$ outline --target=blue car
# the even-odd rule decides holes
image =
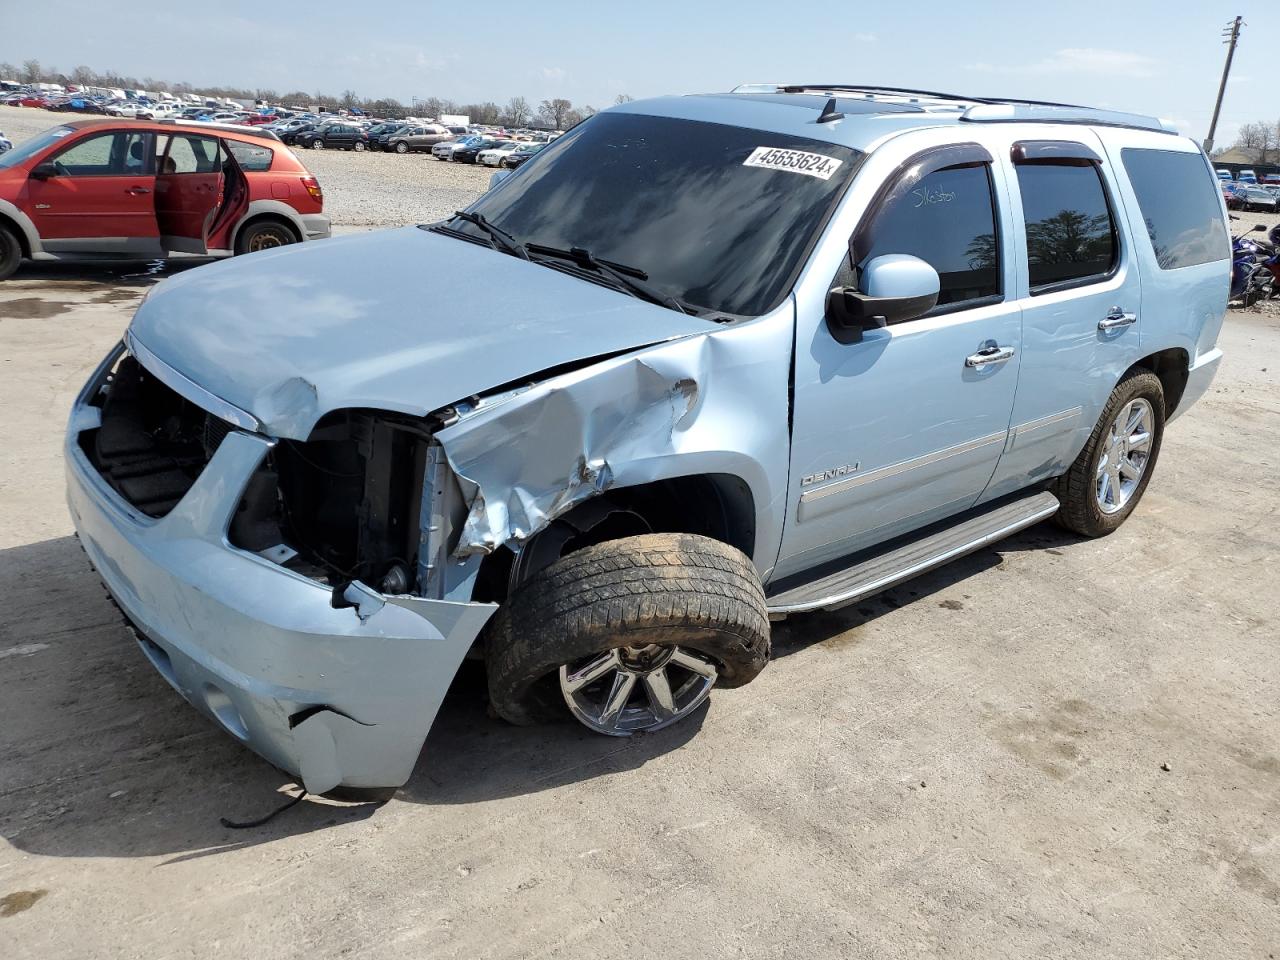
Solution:
[[[483,657],[493,713],[517,725],[569,716],[593,732],[618,737],[688,721],[716,688],[746,685],[769,664],[771,621],[857,601],[1044,520],[1089,538],[1111,534],[1136,510],[1155,475],[1166,427],[1208,390],[1223,354],[1216,344],[1228,297],[1230,244],[1217,179],[1197,143],[1154,119],[1102,110],[881,88],[795,84],[624,103],[580,122],[459,212],[435,223],[291,247],[187,271],[156,286],[74,403],[65,446],[70,510],[85,551],[135,630],[141,651],[177,691],[236,738],[320,793],[336,787],[392,789],[409,778],[442,699],[464,657]]]

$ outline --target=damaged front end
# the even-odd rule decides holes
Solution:
[[[446,689],[495,606],[449,601],[442,581],[429,597],[420,590],[420,557],[440,552],[422,518],[440,505],[423,482],[440,451],[424,421],[347,410],[318,424],[307,441],[279,440],[241,428],[252,418],[203,395],[150,356],[146,366],[120,346],[103,362],[73,407],[67,440],[68,502],[83,547],[138,636],[142,650],[170,684],[226,730],[318,793],[339,786],[396,787],[408,779]]]

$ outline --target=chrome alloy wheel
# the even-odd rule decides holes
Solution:
[[[1131,401],[1121,409],[1110,428],[1107,440],[1097,467],[1095,489],[1098,506],[1104,514],[1114,514],[1123,509],[1131,500],[1140,483],[1151,456],[1154,426],[1154,411],[1149,401],[1140,397]]]
[[[576,719],[592,730],[609,736],[626,736],[639,731],[654,731],[672,725],[691,713],[707,698],[717,678],[716,666],[701,654],[675,646],[650,644],[621,647],[560,668],[560,687],[566,703]]]

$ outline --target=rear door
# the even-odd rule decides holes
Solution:
[[[144,131],[99,131],[79,138],[46,158],[55,164],[58,173],[46,179],[28,178],[23,205],[34,222],[45,250],[52,252],[154,256],[161,251],[153,209],[154,169],[151,159],[150,134]]]
[[[230,228],[248,203],[246,180],[232,156],[216,137],[187,133],[158,135],[158,171],[155,181],[155,216],[162,246],[169,251],[199,254],[228,249]]]
[[[1064,473],[1081,450],[1117,381],[1140,355],[1143,266],[1129,232],[1117,172],[1096,133],[1081,127],[1018,128],[1001,160],[1007,167],[1014,209],[1013,249],[1018,265],[1016,282],[1023,315],[1023,356],[1007,446],[983,500],[988,500]]]

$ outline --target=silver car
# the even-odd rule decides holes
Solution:
[[[846,605],[1050,517],[1083,537],[1110,534],[1135,510],[1153,477],[1166,425],[1207,390],[1223,354],[1215,345],[1227,302],[1229,243],[1221,194],[1200,146],[1150,118],[1104,111],[871,88],[798,85],[625,103],[575,126],[457,215],[437,223],[282,249],[184,272],[157,286],[74,402],[66,442],[68,500],[80,541],[156,668],[191,704],[312,790],[395,787],[409,778],[444,695],[465,657],[483,658],[493,712],[515,724],[566,716],[605,736],[657,730],[699,715],[713,688],[746,685],[769,663],[771,620]]]

